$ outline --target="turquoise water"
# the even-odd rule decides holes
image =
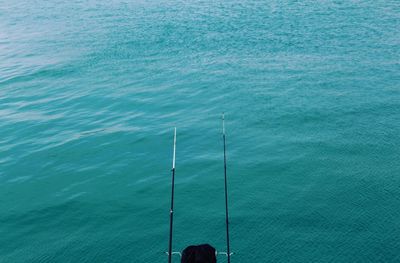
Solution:
[[[178,1],[95,1],[91,0],[25,1],[0,0],[0,262],[166,262],[167,258],[163,253],[168,247],[168,235],[173,126],[178,128],[174,250],[181,250],[190,244],[208,242],[221,251],[225,250],[222,140],[220,114],[225,110],[226,116],[231,232],[232,262],[400,262],[400,256],[400,93],[400,1],[247,1]]]

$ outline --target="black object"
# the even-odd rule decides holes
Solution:
[[[189,246],[183,250],[182,254],[181,263],[216,263],[216,252],[215,248],[214,248],[208,244],[203,244],[201,245],[193,246]]]

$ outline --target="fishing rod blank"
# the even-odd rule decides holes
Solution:
[[[171,169],[172,173],[171,200],[170,219],[170,224],[169,243],[168,258],[168,262],[171,263],[172,261],[172,254],[173,256],[172,247],[173,225],[173,219],[174,199],[174,189],[175,169],[176,149],[176,128],[175,126],[174,133],[173,152],[172,171]]]
[[[229,229],[229,222],[228,203],[228,196],[227,177],[227,167],[226,162],[227,164],[226,157],[226,136],[225,131],[224,116],[224,112],[222,115],[222,130],[223,138],[224,158],[224,171],[225,191],[225,200],[226,220],[226,232],[227,250],[226,255],[228,259],[228,263],[230,263],[230,255],[231,257],[230,248]]]

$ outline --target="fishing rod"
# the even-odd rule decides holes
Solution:
[[[226,139],[225,128],[224,113],[222,113],[222,130],[223,140],[224,160],[224,171],[225,191],[225,202],[226,228],[226,232],[227,250],[226,254],[228,261],[228,263],[230,263],[230,255],[231,257],[230,248],[229,229],[229,222],[228,203],[228,196],[227,177],[227,170],[226,151]]]
[[[171,199],[170,218],[170,224],[169,241],[168,260],[169,263],[173,262],[172,261],[172,254],[173,256],[172,247],[173,225],[173,221],[174,197],[174,190],[175,170],[176,150],[176,126],[174,129],[173,152],[172,169],[171,171],[172,173]]]
[[[171,195],[170,221],[169,242],[169,247],[168,252],[164,252],[168,255],[168,263],[172,263],[172,255],[179,255],[181,258],[183,253],[179,252],[172,251],[173,231],[173,225],[174,203],[174,191],[175,171],[176,149],[176,126],[174,129],[173,150],[172,171],[171,169],[172,174]],[[228,200],[227,174],[226,147],[226,139],[224,118],[224,114],[222,114],[222,128],[224,152],[224,168],[225,190],[225,201],[226,223],[226,232],[227,248],[227,252],[221,252],[215,251],[215,256],[220,255],[225,255],[228,259],[228,263],[230,263],[230,256],[235,253],[230,252],[229,226]]]

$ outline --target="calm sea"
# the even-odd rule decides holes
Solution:
[[[179,251],[191,244],[208,243],[225,252],[225,226],[221,112],[226,114],[231,233],[232,263],[275,262],[400,262],[400,2],[396,0],[237,1],[217,0],[122,1],[66,0],[0,0],[0,262],[125,262],[142,263],[165,262],[168,243],[173,127],[177,127],[174,250]],[[217,262],[227,262],[221,255]]]

